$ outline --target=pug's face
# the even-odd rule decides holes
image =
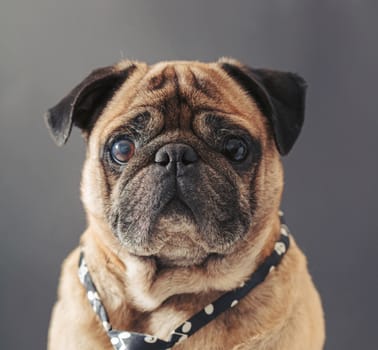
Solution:
[[[279,153],[286,154],[298,135],[303,118],[300,108],[304,97],[303,81],[294,74],[250,69],[235,61],[225,61],[209,64],[194,62],[164,62],[151,67],[141,63],[127,62],[95,71],[48,113],[48,123],[58,142],[64,126],[62,120],[69,118],[63,139],[64,144],[73,123],[81,128],[88,143],[88,154],[84,168],[82,189],[84,202],[89,216],[101,217],[122,246],[134,255],[155,257],[160,264],[186,266],[202,263],[210,257],[229,254],[241,244],[246,244],[254,226],[273,210],[278,210],[282,188],[282,174]]]

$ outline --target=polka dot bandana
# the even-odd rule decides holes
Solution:
[[[282,212],[280,212],[281,224],[280,233],[280,237],[275,244],[273,252],[265,260],[251,276],[248,281],[244,283],[238,288],[224,294],[213,302],[207,305],[200,311],[171,332],[170,339],[166,341],[151,335],[113,329],[111,325],[106,311],[88,270],[85,260],[83,251],[80,256],[79,267],[79,278],[81,282],[85,287],[87,291],[87,298],[94,311],[98,316],[115,350],[169,350],[179,343],[183,341],[213,320],[219,315],[231,308],[237,307],[239,301],[258,285],[263,282],[268,275],[273,272],[275,268],[280,262],[289,247],[289,231],[284,221]]]

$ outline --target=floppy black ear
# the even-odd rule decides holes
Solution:
[[[133,63],[124,68],[120,69],[116,66],[110,66],[96,69],[90,74],[65,97],[55,106],[48,110],[45,116],[46,123],[56,144],[60,146],[64,145],[69,137],[73,125],[77,126],[85,133],[89,134],[98,117],[114,94],[136,67]]]
[[[286,155],[291,149],[297,139],[303,124],[304,118],[305,102],[306,84],[303,78],[294,73],[263,69],[254,69],[243,65],[236,61],[222,59],[220,63],[222,67],[230,77],[236,80],[243,89],[256,101],[262,112],[266,116],[273,131],[276,145],[281,155]]]

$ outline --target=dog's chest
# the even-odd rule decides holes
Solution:
[[[248,305],[244,305],[242,311],[235,309],[227,311],[216,318],[204,327],[188,338],[183,337],[183,341],[176,345],[175,349],[179,350],[212,349],[210,350],[225,349],[232,349],[251,336],[251,328],[253,324],[242,322],[246,319],[244,314],[249,309]],[[163,306],[151,314],[145,322],[146,327],[145,332],[156,336],[162,339],[168,340],[169,336],[174,329],[192,316],[202,305],[206,305],[213,298],[209,297],[202,298],[198,297],[179,304],[172,304]],[[208,347],[211,343],[211,348]]]

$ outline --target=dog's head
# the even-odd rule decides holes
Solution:
[[[234,60],[222,59],[216,63],[182,62],[163,62],[150,67],[143,63],[123,61],[116,65],[95,70],[46,114],[47,124],[57,144],[62,145],[67,141],[73,124],[81,129],[87,142],[87,157],[83,174],[82,197],[89,217],[101,221],[108,230],[130,253],[140,256],[153,256],[164,265],[185,265],[200,264],[209,257],[228,254],[253,234],[253,228],[262,223],[267,216],[278,211],[283,185],[280,156],[289,152],[297,138],[303,122],[305,87],[303,79],[291,73],[249,68]]]

